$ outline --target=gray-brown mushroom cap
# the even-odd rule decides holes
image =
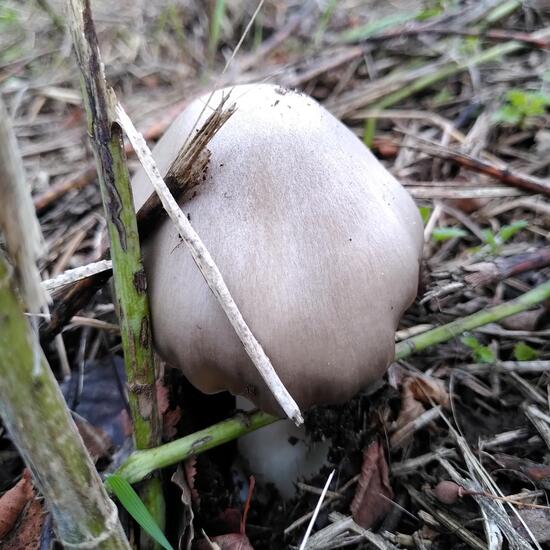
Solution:
[[[269,356],[283,383],[303,410],[317,404],[342,403],[383,375],[394,356],[394,334],[400,317],[416,296],[422,241],[422,224],[416,207],[406,191],[350,131],[309,96],[264,84],[233,87],[230,102],[236,102],[237,110],[208,145],[212,155],[204,181],[195,197],[181,207],[210,251],[247,323]],[[148,281],[155,345],[161,356],[171,365],[181,369],[195,386],[208,394],[224,390],[247,397],[265,411],[280,415],[280,410],[248,356],[169,219],[160,225],[143,250]],[[163,175],[193,128],[209,96],[197,100],[181,114],[152,151]],[[138,209],[153,190],[142,170],[133,179],[134,200]],[[219,103],[221,91],[213,95],[198,127]]]

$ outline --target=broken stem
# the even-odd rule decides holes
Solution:
[[[202,275],[222,308],[250,358],[285,414],[297,425],[303,424],[303,420],[299,407],[283,384],[276,372],[270,360],[246,323],[225,282],[222,275],[209,252],[176,202],[160,174],[152,155],[143,137],[136,129],[121,105],[117,103],[115,110],[117,121],[124,130],[134,149],[155,191],[158,195],[166,211],[178,230],[181,237],[188,247],[193,258]]]
[[[550,299],[550,281],[538,286],[515,299],[457,320],[404,340],[396,345],[396,360],[403,359],[430,346],[445,342],[465,332],[519,313]]]
[[[129,391],[128,396],[132,417],[136,449],[156,447],[161,442],[161,428],[156,399],[155,374],[146,279],[142,264],[139,236],[121,130],[115,123],[111,110],[114,93],[107,86],[91,11],[90,0],[67,0],[68,21],[77,62],[80,72],[83,101],[86,110],[88,129],[94,151],[109,237],[115,287],[115,301],[117,308]],[[164,526],[164,499],[159,479],[151,479],[142,487],[141,494],[159,525]],[[141,548],[150,546],[147,536],[142,533]]]
[[[36,484],[42,494],[53,517],[57,536],[65,548],[88,548],[126,550],[130,548],[119,520],[116,506],[109,498],[67,408],[59,387],[36,338],[26,319],[14,288],[9,266],[0,253],[0,415],[22,457],[31,470]]]

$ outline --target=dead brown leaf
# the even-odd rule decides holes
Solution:
[[[245,534],[232,533],[230,534],[222,535],[212,538],[211,540],[214,545],[221,550],[254,550],[248,538]]]
[[[401,409],[397,418],[391,427],[392,435],[390,439],[390,448],[401,447],[408,443],[414,430],[407,430],[416,419],[426,411],[423,403],[431,405],[434,403],[448,408],[451,400],[443,382],[438,379],[424,375],[410,375],[402,379],[401,400]]]
[[[350,507],[354,520],[361,526],[367,529],[371,527],[384,517],[391,509],[391,500],[393,496],[393,492],[389,482],[388,468],[383,448],[379,441],[375,439],[363,453],[363,464],[355,495]]]
[[[544,543],[550,541],[550,509],[518,509],[517,511],[535,538],[539,543]],[[519,534],[527,538],[529,535],[523,525],[515,515],[511,515],[510,518],[513,526],[518,530]]]
[[[449,395],[444,384],[441,380],[432,377],[424,376],[415,376],[406,379],[404,385],[405,391],[410,391],[415,399],[426,404],[431,404],[434,402],[444,407],[449,407],[450,402]]]
[[[177,426],[181,418],[181,410],[179,405],[172,409],[170,407],[169,394],[169,390],[162,382],[157,380],[156,385],[157,399],[157,403],[159,414],[162,418],[163,424],[163,437],[169,440],[173,438],[177,435]]]
[[[425,412],[425,408],[416,398],[411,386],[412,378],[406,378],[402,384],[401,399],[401,408],[398,416],[391,428],[394,433],[400,430],[411,422],[423,413]]]
[[[194,531],[193,524],[194,514],[192,506],[192,502],[191,491],[188,484],[184,467],[180,464],[175,472],[172,476],[171,481],[179,487],[181,491],[181,499],[183,507],[180,524],[178,528],[178,546],[179,550],[190,550],[194,537]]]
[[[0,499],[0,539],[2,539],[11,531],[25,506],[34,496],[33,487],[29,470],[25,470],[23,476],[16,485],[4,493]]]
[[[73,419],[87,449],[95,464],[99,459],[109,457],[114,446],[112,441],[106,432],[102,428],[96,427],[91,424],[85,419],[73,412]]]
[[[500,321],[499,324],[509,330],[515,330],[532,331],[536,330],[540,320],[545,313],[545,307],[540,307],[535,309],[519,313],[518,313]]]
[[[15,526],[2,541],[2,550],[26,550],[39,548],[42,528],[44,520],[44,514],[43,505],[39,500],[32,498],[23,509]]]

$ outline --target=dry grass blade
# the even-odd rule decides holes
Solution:
[[[28,189],[23,166],[17,143],[5,105],[0,96],[0,194],[2,198],[0,202],[0,230],[2,231],[8,253],[14,266],[17,280],[29,309],[34,312],[40,311],[47,303],[47,295],[41,284],[41,278],[36,264],[46,250],[39,223],[36,217]]]

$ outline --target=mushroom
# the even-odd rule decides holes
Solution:
[[[307,95],[268,84],[251,84],[221,90],[194,101],[169,128],[152,152],[162,174],[166,171],[191,133],[197,130],[226,93],[237,109],[208,145],[212,157],[197,195],[180,205],[212,255],[248,325],[262,345],[284,385],[303,410],[319,404],[342,403],[383,376],[394,355],[394,335],[400,317],[416,296],[422,245],[422,221],[411,197],[351,131]],[[207,394],[225,390],[247,398],[264,411],[281,416],[281,410],[245,352],[242,345],[169,219],[159,224],[144,246],[144,263],[148,280],[155,348],[167,362],[183,371],[192,384]],[[136,209],[140,207],[153,191],[142,169],[132,181]]]

